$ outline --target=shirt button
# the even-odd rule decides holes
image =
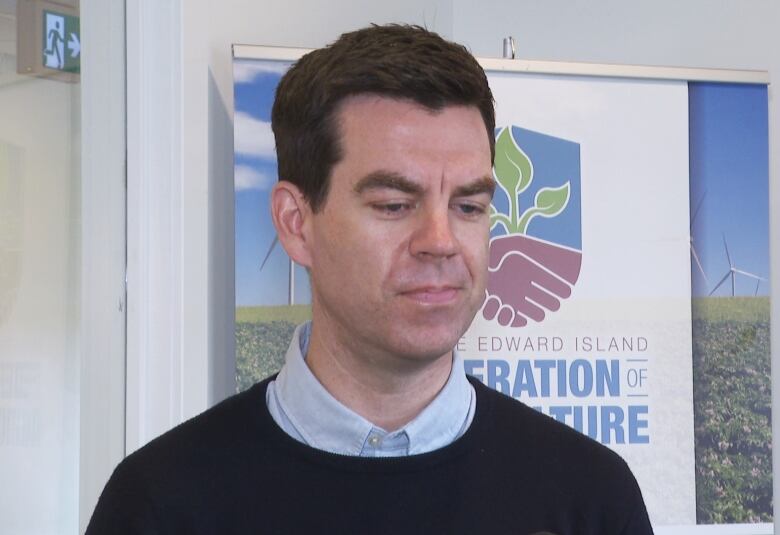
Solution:
[[[381,439],[378,435],[373,435],[369,437],[368,442],[370,446],[375,448],[379,446],[381,443]]]

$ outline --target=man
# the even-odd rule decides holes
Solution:
[[[311,278],[313,322],[297,329],[281,372],[174,429],[127,458],[115,471],[96,508],[88,533],[436,533],[643,535],[652,532],[638,486],[622,459],[590,439],[465,376],[462,361],[452,350],[484,301],[487,274],[489,213],[493,190],[494,116],[492,98],[483,70],[465,49],[421,28],[391,25],[347,33],[329,47],[307,54],[284,76],[277,90],[272,117],[281,179],[272,192],[272,214],[279,238],[291,258],[308,269]]]

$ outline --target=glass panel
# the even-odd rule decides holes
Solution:
[[[76,0],[54,4],[48,2],[0,0],[0,221],[0,482],[0,530],[4,533],[76,533],[78,527],[80,260],[81,183],[80,178],[80,87],[77,67],[80,53]],[[47,19],[44,9],[53,9],[56,13]]]

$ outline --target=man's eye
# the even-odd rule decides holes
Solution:
[[[382,213],[390,215],[399,215],[405,213],[411,209],[411,203],[392,202],[394,203],[384,203],[372,205],[374,209]]]
[[[466,216],[477,216],[485,213],[485,209],[482,205],[467,203],[459,203],[456,205],[456,209]]]

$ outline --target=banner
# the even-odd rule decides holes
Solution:
[[[772,494],[769,351],[766,87],[585,77],[488,72],[497,112],[495,176],[498,185],[491,213],[490,276],[485,304],[458,345],[469,374],[612,448],[628,462],[639,481],[656,533],[772,533]],[[268,192],[277,178],[269,116],[274,90],[289,61],[237,59],[234,63],[235,86],[236,280],[237,375],[239,391],[279,369],[294,326],[310,316],[308,281],[304,269],[291,264],[276,240],[268,209]]]
[[[494,172],[499,187],[493,203],[488,299],[458,347],[466,359],[466,372],[616,450],[628,463],[639,481],[653,524],[695,524],[695,475],[688,212],[688,99],[686,83],[503,74],[488,75],[497,105],[497,149]]]

